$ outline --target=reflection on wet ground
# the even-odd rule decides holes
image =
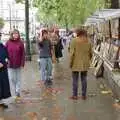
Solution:
[[[120,111],[120,107],[119,103],[114,103],[114,99],[112,97],[112,92],[107,90],[102,90],[104,89],[100,82],[103,79],[99,80],[96,80],[90,71],[88,77],[88,100],[84,101],[80,99],[76,101],[73,101],[69,99],[69,95],[70,97],[72,93],[72,89],[71,72],[68,63],[69,63],[67,55],[65,55],[65,57],[58,63],[54,65],[54,83],[53,85],[46,88],[43,84],[42,82],[38,82],[39,80],[39,69],[38,64],[35,59],[31,62],[28,62],[23,72],[23,84],[22,97],[9,105],[9,109],[6,110],[0,109],[0,120],[120,120],[119,111]],[[80,87],[79,89],[79,95],[81,92]]]

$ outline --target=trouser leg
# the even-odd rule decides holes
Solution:
[[[87,88],[87,71],[83,71],[82,73],[81,71],[81,77],[82,89],[82,96],[86,96]]]
[[[79,72],[72,72],[73,84],[73,96],[77,96],[78,94],[78,82],[79,76]]]

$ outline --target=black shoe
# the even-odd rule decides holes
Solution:
[[[45,85],[49,84],[47,82],[47,79],[44,83],[44,85]]]
[[[8,105],[4,104],[3,105],[3,106],[6,110],[8,107]]]
[[[0,105],[3,109],[7,109],[8,107],[8,105],[7,105],[3,103],[4,104],[0,104]]]
[[[48,86],[53,84],[52,80],[46,80],[44,84],[46,85],[44,86]]]
[[[19,92],[18,94],[17,92],[16,97],[21,97]]]
[[[47,81],[48,85],[52,85],[53,84],[52,80],[49,80]]]
[[[59,59],[57,59],[57,63],[59,63]]]

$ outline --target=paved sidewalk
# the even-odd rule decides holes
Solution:
[[[111,92],[107,93],[105,93],[109,91],[102,91],[103,87],[102,83],[103,81],[102,79],[96,80],[90,71],[88,77],[88,100],[84,101],[80,99],[76,101],[73,101],[68,98],[72,95],[72,87],[71,72],[68,66],[68,58],[66,53],[65,56],[60,62],[60,63],[54,65],[54,83],[52,87],[48,89],[46,89],[42,83],[38,83],[37,81],[39,80],[40,76],[39,72],[39,68],[36,57],[32,62],[27,62],[27,63],[24,70],[23,69],[22,92],[22,98],[15,103],[10,104],[9,109],[7,110],[1,110],[1,118],[0,120],[120,120],[120,116],[119,111],[120,111],[120,107],[116,103],[113,107],[114,101]],[[78,93],[81,93],[80,89]],[[101,91],[103,92],[101,95]],[[109,88],[104,87],[107,89]]]

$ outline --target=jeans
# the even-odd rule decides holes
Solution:
[[[40,79],[44,81],[46,80],[50,80],[52,75],[52,59],[50,58],[40,58]]]
[[[10,85],[12,96],[20,94],[21,86],[21,68],[15,68],[17,69],[9,68],[8,71],[10,83]]]
[[[73,96],[78,96],[78,84],[79,76],[79,72],[75,71],[76,72],[72,72],[73,84]],[[87,71],[82,71],[81,73],[81,77],[82,91],[82,96],[86,96],[87,86]]]

